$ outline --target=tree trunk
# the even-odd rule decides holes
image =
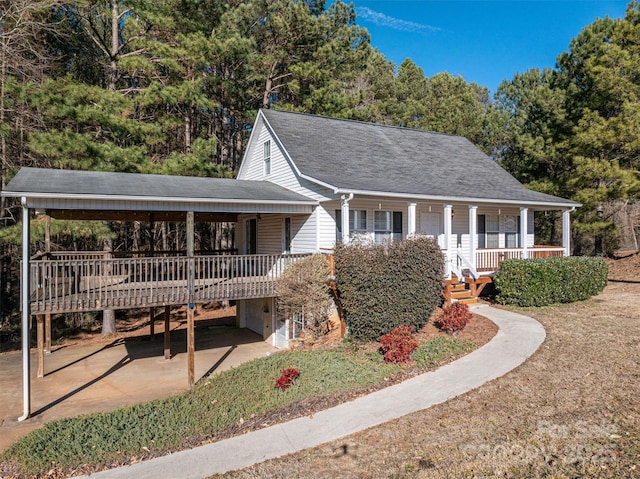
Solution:
[[[117,64],[116,60],[119,50],[119,19],[118,0],[112,0],[111,6],[112,8],[112,21],[111,25],[112,29],[111,36],[111,43],[110,62],[108,80],[108,91],[115,91],[117,84]]]

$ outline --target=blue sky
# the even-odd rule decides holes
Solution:
[[[411,58],[429,76],[444,71],[489,88],[493,94],[503,79],[511,80],[514,74],[532,68],[554,67],[556,58],[561,53],[568,50],[571,39],[577,36],[582,29],[596,19],[605,17],[618,18],[624,17],[627,0],[357,0],[353,0],[357,14],[357,24],[370,31],[372,44],[398,66],[405,58]]]

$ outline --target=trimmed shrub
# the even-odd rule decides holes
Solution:
[[[383,353],[385,361],[394,364],[401,364],[409,361],[414,350],[418,348],[419,344],[413,335],[415,328],[406,325],[402,325],[393,329],[389,334],[383,335],[380,339],[381,349]]]
[[[608,268],[603,258],[587,257],[553,257],[527,260],[512,259],[501,262],[501,269],[494,277],[494,282],[497,294],[496,301],[503,304],[509,304],[523,307],[536,306],[543,306],[556,303],[569,303],[584,300],[601,292],[607,284]]]
[[[441,330],[451,334],[461,331],[465,327],[472,317],[472,315],[467,304],[457,302],[443,309],[443,317],[438,321],[437,325]]]
[[[335,271],[340,301],[345,311],[350,335],[357,339],[371,341],[377,341],[381,336],[390,332],[393,328],[403,325],[413,326],[418,330],[428,322],[432,313],[442,300],[444,261],[442,253],[436,242],[431,239],[422,237],[384,245],[365,246],[360,244],[338,245],[335,251]]]

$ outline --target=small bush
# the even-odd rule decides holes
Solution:
[[[326,256],[322,254],[315,254],[299,260],[287,266],[283,273],[276,281],[276,297],[278,314],[282,315],[285,319],[304,312],[305,331],[313,337],[318,337],[327,333],[330,329],[330,313],[333,302],[327,283],[330,273],[330,267]]]
[[[295,379],[299,377],[299,370],[295,368],[285,368],[280,376],[276,382],[275,387],[279,390],[284,391],[290,387],[293,383]]]
[[[451,334],[455,333],[464,329],[472,317],[472,315],[467,304],[457,302],[443,309],[443,317],[438,321],[437,325],[441,330]]]
[[[417,238],[391,244],[371,246],[355,244],[337,246],[335,252],[335,262],[336,278],[341,303],[345,311],[350,335],[357,339],[368,341],[375,341],[395,327],[405,324],[419,329],[427,323],[432,313],[441,303],[442,297],[444,261],[442,253],[436,242],[428,238]]]
[[[501,263],[501,269],[494,277],[494,282],[497,294],[496,301],[503,304],[509,304],[523,307],[538,306],[543,306],[556,303],[569,303],[584,300],[601,292],[607,284],[608,268],[603,258],[585,257],[555,257],[553,258],[527,259],[528,260],[511,259]]]
[[[389,363],[398,364],[405,363],[409,361],[414,350],[418,348],[419,344],[413,335],[416,329],[408,325],[404,325],[395,328],[388,334],[383,335],[380,339],[381,349],[384,355],[384,360]]]

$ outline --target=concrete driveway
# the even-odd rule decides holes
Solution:
[[[182,329],[171,333],[172,359],[164,360],[162,334],[156,335],[152,342],[148,337],[122,338],[103,345],[76,345],[58,348],[45,357],[45,374],[43,378],[36,378],[36,352],[32,351],[32,418],[21,422],[15,421],[22,413],[22,365],[20,351],[0,354],[0,452],[18,438],[52,420],[113,409],[179,393],[188,389],[187,376],[186,331]],[[208,374],[225,370],[277,350],[263,341],[261,337],[249,330],[217,324],[211,321],[196,321],[196,345],[195,364],[196,380]]]

